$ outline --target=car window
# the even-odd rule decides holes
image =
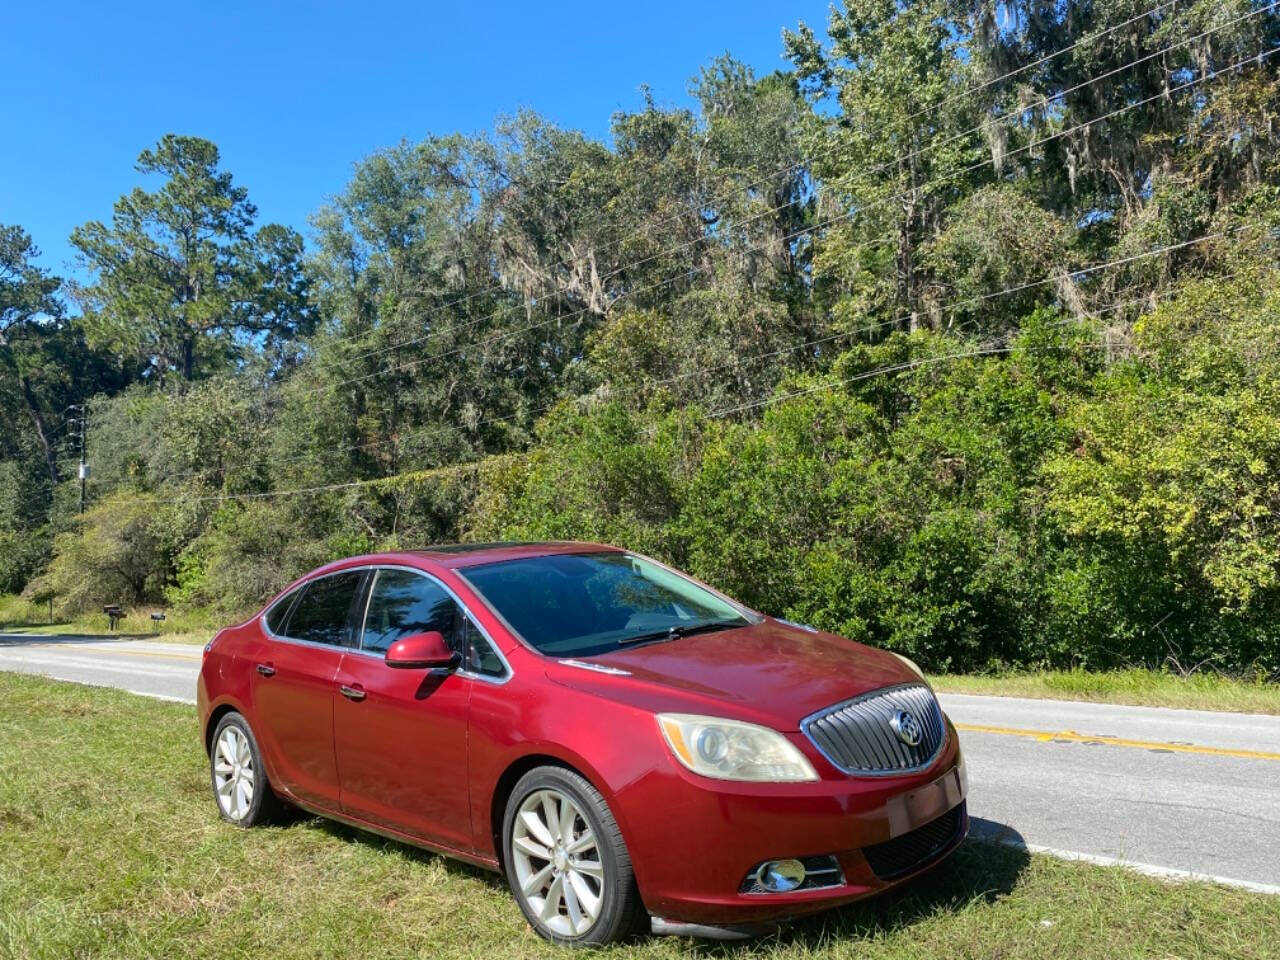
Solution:
[[[540,652],[559,658],[601,654],[630,643],[749,625],[755,617],[685,577],[638,556],[611,552],[591,554],[565,554],[514,559],[469,567],[459,571],[516,632]]]
[[[288,619],[284,634],[290,638],[323,644],[342,645],[349,643],[349,611],[364,576],[364,571],[354,571],[319,578],[309,582]]]
[[[504,677],[507,672],[506,666],[482,632],[468,617],[463,617],[463,628],[466,670],[490,677]]]
[[[265,616],[265,624],[270,632],[277,635],[284,635],[287,618],[295,601],[305,588],[305,585],[294,589],[284,596],[272,606]]]
[[[361,649],[383,653],[397,640],[416,633],[439,631],[454,650],[459,648],[456,635],[458,624],[457,604],[446,590],[433,580],[407,570],[379,570],[374,581],[365,620]]]

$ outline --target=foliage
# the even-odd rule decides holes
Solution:
[[[609,403],[585,416],[565,405],[543,421],[539,446],[526,457],[488,464],[482,473],[468,533],[476,539],[582,539],[610,543],[627,543],[655,555],[679,561],[678,546],[670,528],[680,509],[684,489],[698,460],[702,439],[696,417],[670,414],[655,421],[632,413],[619,403]]]
[[[1052,491],[1047,504],[1066,532],[1078,539],[1099,575],[1106,570],[1105,592],[1085,591],[1075,599],[1087,619],[1102,597],[1110,630],[1127,641],[1128,655],[1151,662],[1168,656],[1180,664],[1257,661],[1271,671],[1280,668],[1280,646],[1275,626],[1280,608],[1280,379],[1280,301],[1274,291],[1274,273],[1230,284],[1199,283],[1143,320],[1136,342],[1160,358],[1157,366],[1142,364],[1106,379],[1095,397],[1074,406],[1067,419],[1075,434],[1075,449],[1045,465]]]
[[[158,595],[167,581],[172,561],[171,543],[176,533],[173,513],[125,492],[106,496],[88,509],[75,529],[59,534],[53,541],[53,557],[46,571],[28,585],[25,592],[30,597],[53,594],[56,608],[59,616],[75,615],[109,603],[133,604]]]
[[[319,561],[362,551],[468,538],[582,538],[620,543],[678,564],[755,606],[908,653],[931,669],[1205,667],[1280,676],[1280,417],[1276,277],[1280,213],[1275,10],[1240,0],[1143,6],[1130,0],[1046,5],[853,0],[833,8],[823,36],[801,23],[783,39],[790,68],[761,77],[726,54],[692,78],[689,107],[660,105],[648,91],[597,140],[525,110],[480,134],[438,134],[372,152],[315,215],[310,250],[290,227],[256,224],[256,211],[209,141],[169,134],[139,158],[140,185],[117,202],[111,220],[75,231],[90,282],[58,286],[18,227],[0,234],[0,589],[56,590],[69,607],[167,598],[188,609],[243,612]],[[76,411],[86,406],[90,510],[78,519]]]

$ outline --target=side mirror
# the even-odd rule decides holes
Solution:
[[[450,650],[442,634],[434,630],[405,637],[391,644],[385,655],[385,662],[388,667],[403,669],[427,669],[444,668],[452,671],[461,664],[461,655]]]

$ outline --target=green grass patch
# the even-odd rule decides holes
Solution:
[[[101,612],[82,614],[70,619],[58,618],[50,622],[48,605],[32,603],[19,595],[0,595],[0,631],[35,634],[65,634],[153,640],[204,645],[223,623],[212,623],[205,615],[177,612],[152,605],[126,609],[126,618],[120,622],[116,631],[109,630],[109,618]],[[151,612],[165,612],[166,620],[157,625],[150,618]]]
[[[498,876],[318,819],[301,817],[284,826],[242,831],[216,817],[193,713],[188,707],[25,676],[0,673],[0,954],[8,958],[275,957],[452,958],[569,956],[532,935]],[[1280,899],[1202,884],[1168,884],[1127,872],[1062,861],[969,841],[944,870],[893,894],[791,925],[782,934],[743,945],[719,945],[683,939],[642,938],[603,954],[624,957],[865,958],[937,960],[941,957],[1092,958],[1275,958],[1280,947]]]
[[[1140,669],[1128,669],[1107,672],[1055,671],[985,675],[940,675],[928,677],[936,690],[947,692],[1058,699],[1280,715],[1280,684],[1258,680],[1241,680],[1210,673],[1197,673],[1185,676]]]

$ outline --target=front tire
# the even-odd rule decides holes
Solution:
[[[278,816],[283,806],[271,788],[256,740],[245,718],[240,713],[230,712],[221,718],[214,732],[210,754],[210,771],[215,803],[223,819],[237,826],[246,828],[270,821]]]
[[[584,777],[562,767],[546,766],[533,769],[519,780],[508,799],[503,824],[503,860],[508,883],[529,924],[543,937],[558,944],[574,946],[600,946],[631,935],[645,914],[621,832],[603,797]]]

